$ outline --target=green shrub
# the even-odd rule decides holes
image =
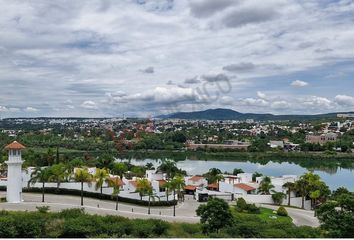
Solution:
[[[37,206],[36,209],[37,209],[39,213],[47,213],[49,211],[50,207],[48,206]]]
[[[37,214],[29,214],[19,213],[21,214],[16,214],[14,217],[14,225],[17,230],[17,237],[26,238],[37,238],[42,236],[42,232],[45,228],[45,226],[46,218]]]
[[[279,207],[277,211],[277,215],[282,216],[288,216],[288,214],[287,210],[283,207],[281,207],[283,206]]]
[[[248,213],[256,214],[260,214],[260,208],[258,207],[254,204],[247,204],[247,209]]]
[[[242,198],[238,198],[236,202],[236,210],[240,212],[241,212],[247,209],[247,205],[246,201]]]
[[[0,217],[0,237],[3,238],[13,238],[17,236],[17,230],[14,224],[14,219],[10,217],[2,217],[4,216]]]
[[[65,209],[60,212],[59,211],[59,216],[66,219],[69,218],[76,218],[81,216],[85,214],[84,209],[78,208],[74,208],[70,209]]]

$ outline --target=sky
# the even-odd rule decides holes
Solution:
[[[327,0],[103,0],[58,0],[54,1],[40,0],[0,0],[0,117],[29,117],[42,116],[65,117],[114,117],[131,116],[148,117],[182,111],[194,111],[215,108],[227,108],[242,112],[285,114],[313,114],[354,110],[354,1],[346,0],[331,1]]]

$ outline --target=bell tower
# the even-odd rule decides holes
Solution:
[[[14,142],[6,146],[5,149],[8,150],[8,161],[4,162],[8,165],[7,178],[7,194],[6,196],[7,202],[12,203],[17,203],[22,201],[21,192],[22,194],[22,166],[23,162],[22,159],[21,152],[25,147],[21,144],[16,141],[14,141]]]

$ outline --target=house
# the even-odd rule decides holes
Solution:
[[[327,134],[315,135],[312,134],[306,135],[306,142],[309,143],[316,144],[320,144],[322,145],[328,142],[336,142],[337,140],[337,134],[335,133],[325,133]]]
[[[284,147],[284,142],[282,141],[270,141],[269,146],[272,148],[279,148],[283,149]]]
[[[208,183],[205,177],[197,175],[190,177],[185,177],[185,185],[186,183],[185,189],[185,193],[188,194],[193,194],[196,192],[197,188],[202,188],[207,186],[208,184]]]

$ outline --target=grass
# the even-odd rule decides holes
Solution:
[[[285,216],[279,216],[275,213],[273,213],[274,210],[266,208],[261,207],[260,209],[260,213],[259,214],[255,214],[244,212],[241,213],[236,211],[233,207],[232,212],[236,219],[237,218],[255,218],[255,217],[266,222],[271,222],[288,223],[292,223],[292,218],[288,216],[284,217]],[[275,216],[277,218],[271,218]]]

